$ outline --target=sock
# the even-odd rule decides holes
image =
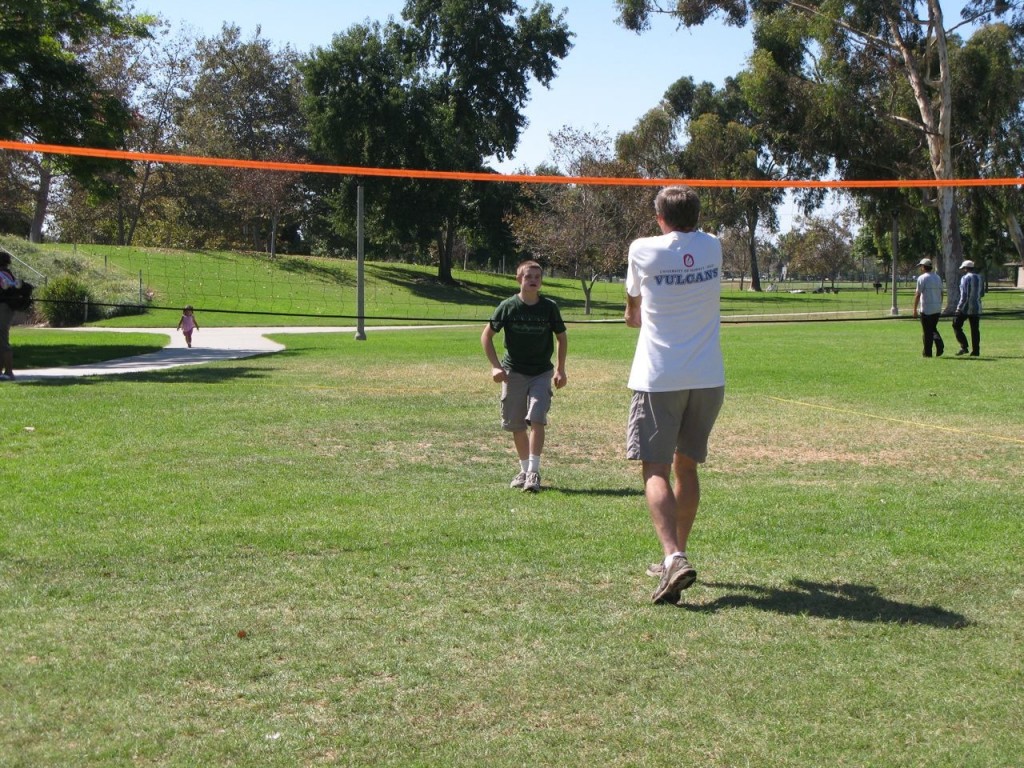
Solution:
[[[528,461],[528,467],[526,471],[530,472],[539,473],[540,465],[540,456],[538,455],[531,454]]]
[[[529,461],[524,459],[520,459],[521,471],[523,472],[527,472],[529,467]]]
[[[678,551],[667,556],[664,561],[664,565],[667,569],[670,566],[672,559],[678,556],[685,556],[685,552]]]

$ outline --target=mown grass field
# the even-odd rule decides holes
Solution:
[[[283,255],[271,260],[266,254],[239,254],[231,252],[166,250],[86,245],[45,245],[21,253],[21,257],[44,272],[73,266],[76,273],[88,273],[93,281],[103,279],[118,287],[120,301],[148,306],[149,312],[106,319],[103,324],[124,327],[175,327],[184,304],[194,305],[201,322],[209,326],[252,325],[351,325],[359,318],[355,261]],[[441,285],[436,279],[436,267],[372,261],[365,265],[363,317],[368,325],[457,321],[484,322],[498,302],[518,290],[513,276],[454,269],[455,285]],[[786,282],[772,286],[766,281],[760,294],[741,289],[741,282],[723,282],[723,317],[727,321],[764,318],[799,320],[814,317],[884,318],[889,316],[893,298],[887,290],[876,291],[869,282],[839,284],[839,293],[814,293],[817,282]],[[563,276],[547,277],[544,291],[557,301],[568,320],[621,320],[624,290],[621,280],[601,280],[594,285],[588,314],[580,281]],[[995,289],[986,297],[986,311],[1024,311],[1024,291]],[[909,315],[915,285],[910,280],[898,288],[897,307]],[[125,285],[137,287],[125,293]]]
[[[538,496],[506,488],[515,469],[510,440],[498,430],[496,397],[475,327],[403,332],[280,336],[288,351],[258,358],[148,374],[5,385],[0,469],[8,502],[0,508],[0,766],[379,765],[1010,766],[1022,753],[1024,607],[1021,496],[1024,473],[1023,354],[1020,319],[985,319],[982,358],[922,359],[913,322],[729,325],[723,329],[729,392],[702,476],[704,498],[690,552],[701,576],[680,607],[650,606],[645,566],[658,555],[634,466],[624,460],[625,382],[636,333],[620,325],[570,325],[569,386],[557,394]],[[16,334],[21,350],[47,330]]]

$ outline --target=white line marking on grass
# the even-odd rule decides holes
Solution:
[[[1024,440],[1015,438],[937,425],[890,417],[847,409],[810,403],[771,396],[766,397],[779,402],[823,410],[892,422],[900,424],[924,428],[936,429],[957,434],[971,435],[1024,445]]]

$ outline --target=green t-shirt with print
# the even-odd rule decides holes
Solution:
[[[526,304],[517,294],[500,303],[490,319],[490,327],[496,334],[504,330],[505,354],[501,362],[506,369],[528,376],[536,376],[553,369],[552,357],[554,353],[554,335],[564,333],[566,328],[558,307],[554,301],[541,296],[535,304]]]

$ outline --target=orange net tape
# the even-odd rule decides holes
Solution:
[[[787,180],[634,178],[515,174],[424,170],[400,168],[383,168],[220,158],[31,143],[0,140],[0,149],[19,151],[92,157],[119,160],[198,165],[276,171],[329,174],[362,177],[397,177],[462,181],[505,182],[539,184],[578,184],[620,186],[663,186],[673,184],[686,184],[693,187],[748,188],[878,188],[1012,186],[1024,184],[1024,177],[1004,178],[852,180]]]

